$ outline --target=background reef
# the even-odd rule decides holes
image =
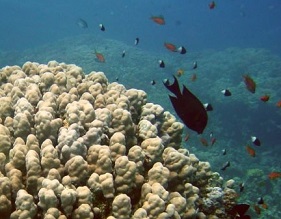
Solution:
[[[166,92],[162,83],[163,78],[170,78],[180,68],[185,70],[184,75],[180,77],[180,81],[185,84],[204,102],[211,102],[216,110],[209,113],[210,121],[203,137],[208,138],[209,133],[213,132],[217,139],[215,145],[207,147],[202,146],[197,135],[191,133],[190,139],[184,146],[202,160],[210,162],[213,170],[220,172],[223,178],[228,179],[234,178],[237,183],[245,181],[245,191],[240,194],[239,200],[252,204],[256,202],[258,194],[263,196],[269,207],[262,212],[261,218],[276,217],[281,215],[278,206],[278,197],[281,180],[271,181],[266,177],[270,171],[280,171],[280,159],[278,159],[281,144],[279,136],[281,132],[280,120],[281,112],[274,104],[280,99],[281,93],[280,87],[281,81],[280,73],[281,65],[281,59],[267,50],[259,48],[230,48],[222,50],[208,50],[200,52],[192,52],[185,56],[176,55],[167,53],[146,51],[132,45],[128,45],[119,41],[101,38],[91,35],[83,35],[78,37],[68,38],[53,44],[49,44],[20,52],[1,52],[0,67],[8,65],[22,65],[27,61],[35,61],[41,63],[46,63],[50,60],[55,60],[59,62],[74,63],[82,67],[86,74],[93,70],[105,72],[108,80],[112,82],[117,80],[128,88],[144,89],[148,96],[148,102],[159,103],[167,110],[173,112]],[[263,144],[261,148],[257,148],[257,155],[254,159],[245,152],[245,145],[250,143],[250,135],[257,135],[262,140]],[[245,88],[241,76],[248,72],[257,82],[257,93],[252,95]],[[97,62],[93,53],[95,49],[105,55],[106,63]],[[267,103],[260,102],[258,97],[264,94],[270,94],[271,100]],[[229,88],[233,95],[229,98],[222,96],[220,90]],[[232,166],[224,172],[220,171],[222,164],[229,160]],[[158,64],[159,59],[165,59],[166,69],[159,69]],[[197,73],[197,79],[194,83],[189,79],[193,73]],[[192,64],[196,60],[198,64],[198,69],[192,71]],[[227,148],[227,155],[221,155],[221,150]],[[126,56],[121,58],[122,50],[126,50]],[[157,85],[152,86],[149,82],[154,79]]]

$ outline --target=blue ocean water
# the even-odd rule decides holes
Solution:
[[[107,29],[105,36],[129,43],[136,36],[140,36],[143,48],[155,50],[162,48],[162,41],[170,41],[188,46],[191,51],[212,48],[226,48],[232,46],[267,48],[280,54],[280,36],[281,32],[280,15],[281,6],[280,1],[276,0],[265,1],[261,0],[252,1],[232,0],[216,1],[216,10],[210,10],[208,6],[210,1],[204,0],[200,1],[190,0],[186,2],[182,0],[172,1],[167,0],[159,1],[131,1],[127,2],[106,0],[102,1],[93,1],[85,0],[81,2],[70,0],[66,2],[53,0],[41,2],[29,0],[25,1],[15,0],[11,1],[1,0],[0,5],[4,9],[0,15],[1,21],[0,25],[1,35],[0,49],[5,50],[28,48],[55,41],[64,37],[74,36],[84,33],[76,25],[76,20],[81,17],[89,23],[89,29],[84,32],[100,35],[97,25],[101,22],[105,24]],[[165,28],[156,25],[149,20],[150,15],[165,15],[166,23]]]
[[[260,193],[268,204],[268,209],[263,211],[260,218],[281,217],[278,195],[280,186],[280,179],[273,181],[268,180],[267,175],[273,171],[281,171],[279,155],[281,151],[281,109],[275,106],[281,98],[281,12],[281,0],[217,0],[215,9],[210,10],[209,6],[210,0],[164,0],[130,1],[112,0],[95,1],[91,0],[76,1],[72,0],[64,1],[0,0],[0,40],[0,54],[11,54],[8,59],[1,55],[1,67],[6,65],[21,64],[25,61],[37,61],[53,59],[79,65],[88,70],[103,70],[111,81],[120,76],[120,82],[129,87],[138,87],[148,92],[151,101],[159,103],[175,114],[168,98],[168,93],[159,82],[165,77],[169,77],[181,67],[186,71],[180,79],[181,83],[186,84],[203,102],[211,102],[215,109],[209,115],[209,122],[203,137],[207,139],[212,131],[217,140],[214,146],[206,148],[200,145],[199,137],[188,129],[192,136],[185,146],[201,158],[210,161],[215,171],[219,171],[225,179],[234,178],[238,181],[246,182],[245,192],[240,195],[241,200],[253,204]],[[126,47],[127,54],[124,60],[111,53],[105,64],[98,63],[86,52],[89,46],[91,50],[97,49],[104,53],[112,51],[122,52],[122,47]],[[255,147],[257,156],[253,159],[245,151],[245,146],[250,143],[250,135],[257,135],[262,141],[262,147]],[[242,76],[248,72],[257,82],[257,92],[253,95],[245,89]],[[164,41],[187,47],[188,52],[183,56],[171,53],[163,46]],[[159,25],[152,21],[149,17],[163,15],[166,25]],[[231,171],[220,172],[220,167],[228,159],[231,163]],[[231,89],[233,96],[224,98],[219,91],[226,88]],[[167,65],[165,69],[159,69],[156,63],[158,59],[165,59]],[[88,22],[88,28],[80,28],[76,22],[80,18]],[[272,97],[268,103],[263,103],[259,99],[263,94],[268,94]],[[199,77],[193,84],[189,79],[194,72]],[[78,47],[75,51],[82,55],[68,53],[68,48]],[[198,61],[198,70],[191,71],[193,61]],[[139,45],[134,48],[134,41],[137,36],[141,39]],[[222,156],[220,151],[225,148],[229,151],[226,156]],[[106,29],[103,33],[98,26],[101,22]],[[158,82],[153,88],[149,81],[154,79]],[[136,83],[141,74],[142,81]],[[44,47],[40,53],[36,49]],[[126,77],[121,75],[125,72]]]

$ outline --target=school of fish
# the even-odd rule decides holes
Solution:
[[[174,82],[171,84],[168,78],[163,81],[164,86],[174,95],[169,95],[170,100],[175,111],[178,116],[186,126],[188,128],[196,132],[200,136],[199,139],[200,143],[205,147],[212,146],[216,143],[217,139],[212,133],[212,131],[208,139],[202,136],[208,122],[208,112],[213,111],[213,106],[209,103],[204,104],[183,84],[183,90],[181,90],[177,77],[180,78],[185,73],[185,69],[179,68],[173,75]],[[256,151],[255,147],[259,147],[262,145],[260,139],[255,136],[249,136],[249,142],[245,142],[245,151],[250,157],[254,158],[258,155]],[[237,204],[232,210],[231,214],[236,218],[248,219],[252,218],[246,214],[251,205],[242,203],[244,204]],[[248,73],[242,75],[242,80],[245,84],[245,88],[252,94],[256,94],[257,85],[254,79]],[[186,47],[169,42],[164,42],[163,45],[169,52],[176,53],[183,55],[187,53]],[[257,215],[261,214],[262,209],[267,209],[267,205],[261,196],[256,203],[254,203],[253,208]],[[163,15],[153,15],[149,19],[156,24],[165,27],[166,21]],[[281,171],[272,171],[267,176],[269,180],[276,180],[281,178]],[[104,54],[95,50],[94,52],[96,61],[100,63],[106,63]],[[80,28],[87,29],[89,24],[83,19],[79,17],[77,24]],[[270,102],[270,94],[265,94],[257,98],[264,103]],[[222,164],[221,171],[225,171],[229,168],[231,168],[230,161],[227,160]],[[232,92],[227,88],[220,91],[226,98],[232,96]],[[216,9],[217,5],[215,1],[211,1],[208,5],[210,10]],[[159,68],[166,68],[165,60],[160,59],[158,63]],[[197,79],[197,75],[195,72],[190,76],[190,80],[194,83]],[[239,193],[244,192],[245,184],[243,181],[239,186]],[[196,60],[191,67],[192,72],[199,67]],[[104,24],[100,23],[98,26],[102,32],[106,31]],[[189,140],[191,135],[187,132],[184,138],[185,143]],[[134,43],[135,47],[139,44],[140,38],[136,36]],[[126,52],[124,49],[121,54],[121,58],[125,58]],[[281,108],[281,100],[276,103],[277,108]],[[150,83],[153,86],[157,83],[153,78]],[[222,155],[226,154],[227,150],[223,148]]]

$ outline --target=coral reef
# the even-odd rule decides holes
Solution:
[[[93,218],[97,219],[162,218],[232,218],[227,213],[235,203],[235,191],[228,187],[224,188],[222,179],[217,173],[213,173],[208,162],[202,162],[193,154],[181,146],[183,126],[173,115],[157,104],[147,103],[145,91],[134,89],[127,90],[124,86],[115,82],[110,84],[103,72],[95,72],[85,75],[80,67],[51,61],[47,64],[27,62],[22,66],[8,66],[0,69],[0,113],[1,117],[0,132],[1,141],[0,148],[0,218]]]

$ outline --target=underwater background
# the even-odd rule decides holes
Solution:
[[[251,204],[251,215],[255,218],[281,218],[280,199],[281,177],[270,181],[268,174],[281,171],[281,107],[276,105],[281,99],[281,0],[216,0],[214,9],[210,9],[208,0],[180,0],[128,1],[114,0],[93,1],[88,0],[78,1],[64,1],[0,0],[1,11],[0,16],[0,68],[9,65],[22,65],[27,61],[46,63],[51,60],[75,64],[82,67],[86,75],[92,71],[104,71],[110,82],[117,80],[128,88],[143,89],[148,95],[148,100],[161,105],[176,116],[168,97],[168,92],[161,81],[166,78],[171,79],[181,68],[184,72],[179,78],[180,83],[185,85],[204,103],[211,103],[215,110],[208,112],[209,122],[202,136],[186,128],[186,132],[190,135],[188,141],[184,141],[184,146],[201,159],[210,162],[213,171],[218,171],[225,180],[233,178],[236,182],[246,184],[243,193],[237,188],[239,202]],[[255,81],[257,86],[255,94],[248,91],[243,81],[243,74],[249,74]],[[185,47],[188,51],[184,55],[167,50],[163,44],[166,42]],[[260,216],[255,212],[253,207],[262,196],[267,206],[261,209]],[[160,25],[152,21],[150,16],[164,16],[166,25]],[[205,146],[201,143],[202,138],[210,141],[210,133],[217,140],[213,145]],[[253,146],[250,136],[256,136],[263,142],[260,147]],[[245,148],[248,144],[255,150],[256,156],[252,158]],[[105,62],[97,62],[95,51],[104,54]],[[220,92],[224,89],[229,89],[233,95],[227,97]],[[260,97],[267,94],[271,97],[268,102],[261,101]],[[165,60],[166,68],[159,68],[159,59]],[[222,171],[223,163],[230,161],[230,167]],[[87,23],[87,27],[80,26],[80,18]],[[99,24],[104,24],[105,31],[100,30]],[[136,46],[134,42],[137,37],[141,40]],[[193,70],[193,62],[199,65]],[[196,80],[190,79],[196,73]],[[121,55],[125,49],[125,58]],[[150,84],[153,79],[157,84]],[[226,154],[221,153],[225,148]]]

